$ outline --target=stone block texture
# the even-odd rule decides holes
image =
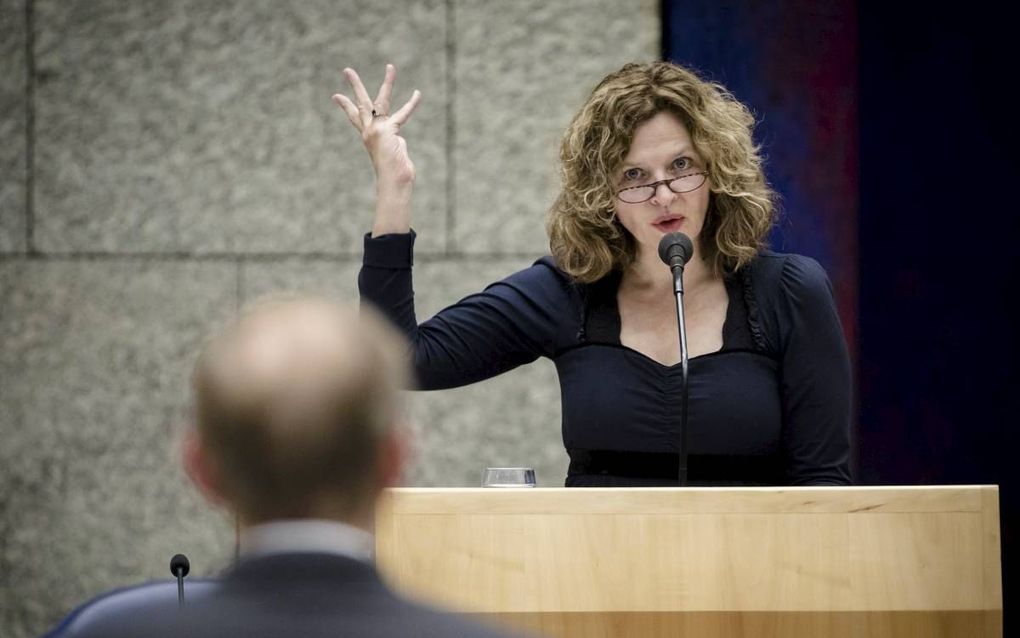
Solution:
[[[106,589],[142,580],[169,577],[169,558],[178,551],[188,553],[195,574],[213,574],[230,560],[234,543],[233,522],[207,507],[181,471],[177,443],[188,418],[189,374],[204,334],[234,312],[237,302],[236,268],[234,264],[52,261],[0,262],[0,341],[0,440],[0,570],[4,636],[35,636],[79,602]]]
[[[374,176],[356,131],[329,97],[346,87],[341,72],[346,65],[359,69],[368,85],[378,87],[387,61],[400,70],[394,100],[406,99],[417,86],[426,96],[405,132],[412,139],[419,179],[416,206],[442,213],[423,217],[423,250],[441,248],[446,224],[445,149],[446,127],[446,5],[440,0],[413,3],[249,0],[137,0],[40,0],[36,1],[37,244],[45,252],[271,253],[359,252],[361,230],[371,222]]]
[[[371,227],[375,179],[359,137],[329,96],[346,88],[340,72],[348,65],[360,71],[373,92],[388,61],[398,66],[395,103],[420,88],[424,100],[403,132],[418,170],[414,204],[417,248],[415,272],[419,320],[521,268],[547,251],[543,222],[558,185],[556,158],[559,136],[596,81],[627,61],[655,59],[659,52],[659,2],[405,0],[220,0],[0,0],[0,400],[0,636],[18,638],[40,635],[73,607],[103,590],[169,576],[169,556],[184,551],[198,575],[211,575],[232,560],[235,522],[208,507],[184,477],[178,459],[179,432],[190,416],[188,376],[202,338],[246,301],[273,291],[302,291],[355,300],[363,234]],[[416,461],[403,481],[411,486],[475,486],[487,465],[534,466],[541,486],[561,486],[567,463],[560,437],[559,389],[552,362],[541,360],[491,380],[449,391],[408,395]]]
[[[453,77],[455,222],[453,235],[456,248],[470,253],[546,251],[545,219],[559,188],[558,159],[560,138],[573,116],[601,78],[628,62],[654,60],[660,56],[659,2],[650,0],[629,1],[589,0],[490,2],[482,0],[455,0],[454,5],[455,45],[457,49]]]
[[[27,120],[26,96],[27,82],[26,45],[27,38],[25,0],[0,0],[0,252],[24,252],[26,248],[26,198],[27,176],[26,140]]]

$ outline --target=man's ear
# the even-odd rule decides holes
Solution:
[[[195,426],[190,426],[184,436],[182,447],[182,459],[185,472],[206,499],[215,506],[229,508],[229,502],[222,484],[221,474],[215,461],[204,448],[201,435]]]
[[[381,487],[385,488],[400,485],[402,481],[405,468],[409,466],[412,450],[412,433],[408,424],[398,421],[385,435],[380,447],[379,472]]]

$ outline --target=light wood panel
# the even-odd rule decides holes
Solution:
[[[895,638],[907,636],[914,638],[949,638],[1001,635],[1002,613],[971,611],[941,612],[648,612],[473,614],[466,614],[490,625],[514,628],[560,638],[672,638],[683,637],[706,638]],[[999,627],[999,634],[983,627]]]
[[[866,636],[1001,636],[1001,580],[996,486],[846,488],[578,489],[403,489],[387,491],[378,514],[377,555],[381,570],[397,588],[434,603],[559,636],[675,635],[698,628],[699,635]]]

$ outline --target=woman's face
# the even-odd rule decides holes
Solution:
[[[704,162],[695,149],[688,131],[679,118],[670,112],[662,111],[636,127],[632,143],[620,169],[614,177],[619,190],[682,176],[706,170]],[[707,181],[689,192],[675,193],[665,184],[657,185],[650,200],[640,203],[628,203],[616,198],[616,215],[622,225],[636,240],[639,260],[646,254],[657,254],[658,243],[664,234],[678,230],[689,236],[696,246],[698,237],[703,227],[709,203],[710,185]],[[676,182],[674,188],[683,189],[681,182]],[[696,183],[701,178],[693,177],[691,183]]]

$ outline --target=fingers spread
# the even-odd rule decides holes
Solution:
[[[389,114],[390,98],[395,77],[395,67],[391,64],[387,64],[385,74],[384,80],[379,90],[374,104],[377,111],[384,114]]]
[[[350,68],[345,68],[344,73],[345,77],[353,89],[355,96],[358,110],[365,113],[371,113],[373,106],[370,98],[357,72]]]
[[[337,94],[331,97],[335,103],[340,106],[353,125],[360,131],[362,130],[362,122],[357,108],[351,100],[342,94]]]
[[[397,112],[393,113],[390,119],[397,125],[399,126],[403,125],[414,111],[420,101],[421,95],[419,91],[415,90],[410,99]]]

